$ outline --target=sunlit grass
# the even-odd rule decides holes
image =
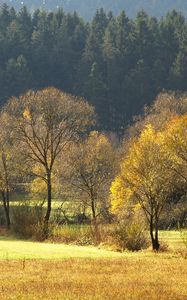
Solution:
[[[33,242],[29,241],[11,240],[0,240],[0,259],[24,259],[22,258],[31,259],[56,259],[79,258],[117,258],[121,256],[121,254],[117,252],[108,251],[103,249],[98,249],[94,247],[82,247],[71,245],[58,244],[44,243]]]
[[[20,300],[83,300],[87,299],[94,300],[110,299],[121,300],[187,300],[187,260],[175,250],[163,253],[155,253],[150,250],[135,252],[128,252],[120,253],[94,247],[85,247],[70,245],[44,243],[40,243],[29,241],[18,240],[13,237],[7,237],[5,236],[0,238],[0,299],[7,300],[19,299]],[[180,232],[160,232],[161,239],[169,244],[173,249],[177,249],[182,242]]]
[[[4,237],[6,236],[0,238],[0,259],[48,259],[58,259],[81,258],[120,258],[134,256],[151,256],[152,252],[147,250],[139,254],[138,252],[133,253],[129,252],[121,253],[119,252],[109,251],[90,246],[80,246],[59,244],[34,242],[30,241],[18,240],[13,237]],[[181,236],[180,232],[176,231],[172,231],[166,232],[160,232],[161,240],[166,242],[172,249],[182,249],[184,246]]]
[[[168,244],[168,246],[172,248],[173,249],[183,249],[185,246],[183,241],[181,232],[177,230],[175,231],[161,231],[159,232],[160,240]]]

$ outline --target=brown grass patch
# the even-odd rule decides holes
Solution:
[[[187,300],[187,260],[179,257],[175,257],[158,254],[154,254],[150,257],[143,256],[139,256],[120,259],[93,260],[89,259],[70,259],[62,261],[43,261],[39,260],[15,261],[0,261],[0,299],[39,300],[39,299],[48,300],[68,300],[72,299],[81,300],[87,299],[128,300],[146,299],[161,300]]]

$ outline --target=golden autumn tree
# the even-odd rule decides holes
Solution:
[[[168,122],[170,122],[174,117],[184,115],[187,111],[187,95],[185,94],[180,94],[173,92],[161,92],[157,97],[153,103],[149,106],[145,106],[143,115],[137,116],[135,117],[135,121],[127,130],[126,135],[130,137],[137,136],[139,136],[146,125],[151,124],[156,130],[160,130],[164,129]]]
[[[78,139],[79,135],[86,131],[90,125],[94,124],[94,110],[89,104],[82,99],[66,94],[55,88],[48,88],[38,91],[29,91],[18,98],[12,98],[4,109],[4,110],[9,116],[9,121],[13,124],[15,137],[19,143],[19,147],[25,159],[25,163],[29,164],[30,172],[35,176],[40,178],[46,183],[47,201],[47,208],[44,220],[44,237],[48,237],[48,224],[51,212],[52,194],[53,187],[52,184],[52,173],[54,169],[54,165],[59,155],[70,142]],[[36,164],[38,166],[37,170],[33,171]]]
[[[163,133],[163,137],[165,142],[164,146],[169,155],[172,162],[172,168],[180,178],[182,181],[187,182],[187,114],[184,115],[175,117],[169,122],[168,123]]]
[[[112,206],[114,211],[120,209],[125,205],[139,205],[143,210],[149,225],[152,247],[155,250],[159,250],[160,245],[158,237],[158,226],[160,217],[168,196],[172,189],[173,170],[170,167],[170,159],[168,159],[168,154],[162,146],[164,142],[162,134],[156,132],[152,126],[148,125],[143,131],[138,139],[132,143],[121,165],[121,171],[112,184],[111,188],[112,198]]]
[[[71,144],[67,151],[65,162],[65,164],[62,168],[62,173],[66,177],[63,179],[67,182],[70,192],[74,194],[75,198],[79,199],[85,206],[90,208],[92,215],[92,220],[95,225],[97,217],[103,208],[107,208],[107,202],[110,186],[113,176],[114,167],[115,163],[115,158],[114,151],[109,140],[105,135],[100,133],[96,131],[92,131],[87,138],[80,142]]]

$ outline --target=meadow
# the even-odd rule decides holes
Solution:
[[[161,233],[161,239],[169,244],[170,248],[167,252],[154,253],[150,249],[139,252],[115,252],[90,246],[79,247],[81,246],[33,242],[29,241],[19,240],[9,237],[1,237],[0,242],[0,299],[36,299],[54,300],[95,299],[160,299],[187,300],[187,261],[184,255],[180,252],[185,250],[180,233],[175,231]]]

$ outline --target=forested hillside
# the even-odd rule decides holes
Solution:
[[[134,17],[140,9],[144,9],[148,13],[154,16],[162,16],[166,14],[169,10],[175,9],[181,11],[186,15],[187,13],[187,2],[183,0],[135,0],[131,1],[127,0],[31,0],[0,0],[1,4],[5,2],[8,4],[14,5],[15,9],[20,9],[24,4],[32,11],[38,8],[41,8],[49,10],[53,10],[59,7],[63,7],[65,11],[71,12],[76,11],[82,16],[87,19],[90,19],[95,13],[96,9],[103,8],[107,11],[113,11],[114,14],[119,14],[121,10],[125,10],[129,17]]]
[[[161,20],[152,17],[141,11],[135,19],[129,19],[123,11],[118,17],[106,13],[102,10],[98,11],[90,23],[86,23],[76,14],[66,14],[61,10],[49,13],[37,10],[32,16],[25,8],[18,12],[4,5],[0,12],[0,101],[2,105],[10,96],[17,96],[29,89],[39,89],[52,86],[85,98],[95,106],[99,121],[100,128],[119,132],[132,120],[132,116],[141,112],[145,104],[151,103],[162,89],[187,91],[187,23],[183,15],[174,11],[170,13]]]

